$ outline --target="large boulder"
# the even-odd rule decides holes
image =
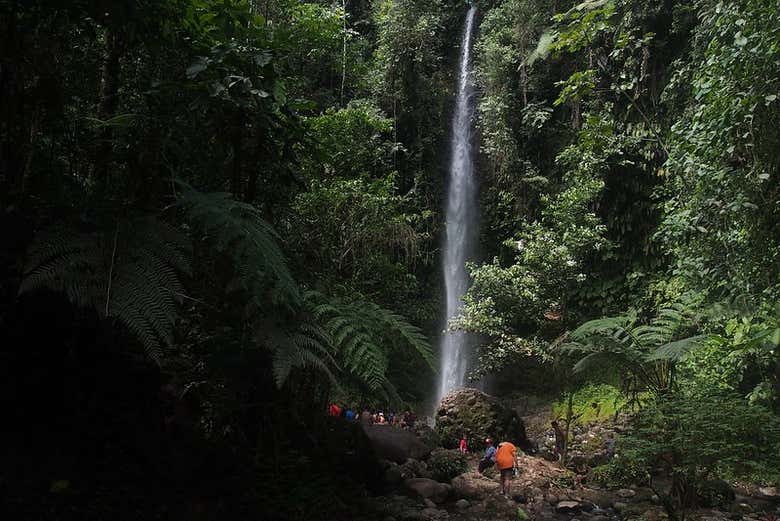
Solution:
[[[510,441],[524,450],[528,450],[531,445],[526,435],[524,424],[515,411],[502,405],[499,400],[476,389],[464,388],[452,391],[443,398],[437,411],[435,429],[444,447],[456,448],[461,436],[466,436],[473,451],[483,449],[482,440],[489,437],[497,441]]]
[[[497,482],[488,478],[477,472],[468,472],[455,477],[451,481],[451,485],[456,496],[460,498],[472,500],[479,500],[495,494],[500,491],[500,484]]]
[[[409,459],[421,460],[426,458],[433,449],[422,441],[413,433],[386,425],[361,425],[377,457],[383,459],[402,464]]]
[[[413,497],[417,497],[430,500],[436,503],[444,502],[452,492],[452,488],[449,484],[440,483],[428,478],[412,478],[403,481],[403,486],[406,492]]]

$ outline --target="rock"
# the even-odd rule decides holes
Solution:
[[[404,490],[414,496],[426,499],[431,498],[436,492],[438,482],[427,478],[410,478],[403,481]]]
[[[561,513],[567,514],[578,513],[581,506],[579,502],[575,501],[567,501],[559,501],[556,506],[556,512]]]
[[[383,518],[383,521],[396,521],[396,518],[392,516],[387,516]]]
[[[618,502],[613,503],[613,507],[616,512],[620,512],[624,510],[628,507],[628,503]]]
[[[424,508],[420,513],[424,519],[429,520],[437,520],[435,521],[441,520],[448,519],[448,512],[434,508]]]
[[[616,492],[618,496],[625,499],[634,497],[636,495],[636,491],[635,491],[631,489],[621,489]]]
[[[776,487],[761,487],[758,489],[759,497],[769,499],[780,499],[780,490]]]
[[[426,498],[425,500],[424,498],[424,505],[428,508],[436,508],[436,503],[435,503],[431,500]]]
[[[549,504],[553,505],[557,504],[560,500],[557,495],[550,494],[547,496],[547,500]]]
[[[516,492],[511,495],[511,496],[514,501],[518,503],[524,504],[527,503],[527,499],[525,495],[521,493],[517,492]]]
[[[438,447],[441,443],[439,437],[434,429],[422,421],[419,421],[415,423],[414,432],[421,441],[428,446],[433,447]]]
[[[430,453],[432,448],[424,443],[416,436],[412,433],[408,431],[394,428],[386,425],[361,425],[376,456],[399,464],[404,464],[409,458],[419,460],[426,458]]]
[[[598,514],[593,516],[592,516],[589,521],[610,521],[608,517],[604,515]]]
[[[464,510],[469,508],[470,507],[470,503],[468,500],[464,499],[460,499],[455,502],[455,507],[459,510]]]
[[[398,487],[403,480],[404,479],[402,473],[401,467],[394,463],[386,468],[383,474],[383,482],[387,490],[392,490]]]
[[[423,462],[415,459],[408,459],[404,464],[400,466],[400,471],[403,479],[407,479],[420,477],[431,478],[431,476],[427,469],[427,465]]]
[[[530,450],[531,444],[526,436],[524,424],[515,411],[502,405],[496,398],[472,388],[463,388],[452,391],[443,398],[437,411],[435,430],[444,448],[456,448],[461,435],[465,435],[473,448],[481,449],[483,439],[490,437],[498,441],[510,441],[523,450]]]
[[[500,492],[500,484],[476,472],[468,472],[453,478],[451,482],[453,491],[458,498],[463,498],[471,500],[478,500]]]

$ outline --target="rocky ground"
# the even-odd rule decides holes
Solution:
[[[477,457],[471,458],[469,472],[454,478],[450,484],[438,483],[429,478],[407,478],[396,493],[374,498],[377,517],[385,521],[470,521],[495,520],[594,521],[627,520],[640,521],[664,521],[668,518],[653,491],[643,487],[609,490],[572,483],[571,474],[540,457],[521,456],[520,474],[513,482],[511,498],[501,496],[498,476],[488,477],[476,472]],[[776,489],[764,489],[751,496],[738,495],[729,509],[698,509],[687,513],[686,518],[695,521],[775,521],[780,518],[780,498]]]
[[[617,490],[604,489],[589,481],[585,471],[605,461],[604,441],[610,433],[619,434],[629,426],[623,421],[595,424],[574,429],[570,452],[572,464],[568,470],[551,461],[552,436],[544,425],[550,417],[539,414],[536,406],[521,410],[513,407],[525,423],[528,443],[538,451],[534,454],[520,456],[520,474],[513,480],[511,497],[502,497],[497,473],[489,469],[484,476],[477,472],[479,454],[468,455],[468,471],[447,480],[435,481],[434,474],[425,462],[427,455],[418,459],[407,458],[401,451],[378,447],[380,453],[386,453],[383,469],[385,495],[372,498],[372,512],[365,517],[387,521],[510,521],[666,521],[668,517],[655,493],[649,488],[636,486]],[[697,509],[686,513],[685,519],[695,521],[780,521],[780,492],[774,488],[735,489],[734,501],[720,509]],[[457,404],[439,412],[439,419],[447,417],[445,432],[452,437],[463,429]],[[386,436],[381,428],[372,432],[372,441],[381,445],[404,443],[397,435]],[[490,401],[489,419],[506,417],[514,423],[514,415],[506,415]],[[463,399],[473,401],[474,392],[463,393]],[[432,431],[425,441],[429,446],[434,439]],[[479,426],[486,421],[481,417]],[[483,433],[473,432],[474,437]]]

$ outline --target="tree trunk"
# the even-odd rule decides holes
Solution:
[[[101,73],[101,83],[100,98],[97,108],[97,119],[102,122],[113,118],[116,114],[118,103],[118,94],[120,79],[120,60],[124,50],[124,37],[117,28],[107,27],[105,37],[105,56]],[[109,167],[111,162],[113,132],[110,127],[104,126],[99,133],[98,142],[92,169],[89,176],[90,185],[94,186],[105,184]]]

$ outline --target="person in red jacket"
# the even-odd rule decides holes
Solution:
[[[329,415],[335,417],[339,417],[341,413],[341,409],[337,404],[333,403],[329,406]]]
[[[462,436],[460,440],[459,447],[460,452],[464,454],[468,452],[467,441],[466,437]]]

